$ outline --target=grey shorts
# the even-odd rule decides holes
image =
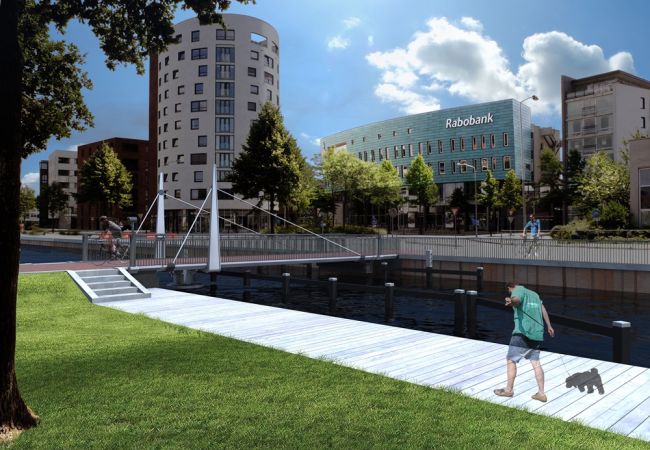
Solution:
[[[507,359],[517,363],[523,358],[530,360],[538,361],[540,357],[540,351],[539,349],[542,343],[541,341],[537,341],[531,340],[522,335],[517,334],[512,336],[510,341],[507,355]]]

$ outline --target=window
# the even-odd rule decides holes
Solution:
[[[191,122],[191,129],[194,130],[199,129],[199,119],[197,118],[192,118],[190,124]]]
[[[207,59],[207,48],[194,48],[196,49],[191,49],[191,59],[194,60],[203,59]]]
[[[450,139],[450,152],[454,152],[456,148],[456,142],[454,138]]]
[[[465,160],[461,160],[458,163],[459,168],[460,166],[460,172],[464,174],[465,173],[467,172],[467,161]]]
[[[441,140],[438,140],[438,151],[439,153],[443,153],[443,144]]]
[[[192,42],[196,42],[200,40],[200,31],[196,30],[191,32],[191,40]]]
[[[172,73],[172,77],[173,79],[177,79],[178,78],[178,74],[179,70],[173,70]]]
[[[176,103],[175,106],[175,112],[181,112],[181,103]]]
[[[397,133],[394,129],[394,131],[392,131],[392,135],[394,138],[397,134]]]
[[[172,148],[178,147],[178,144],[179,138],[172,138]]]
[[[462,137],[460,139],[460,149],[461,151],[465,151],[465,139],[466,138]]]
[[[646,128],[646,119],[645,117],[641,117],[641,128],[644,129]]]
[[[216,103],[216,114],[224,114],[233,115],[234,113],[234,101],[232,100],[217,100]]]
[[[235,51],[234,47],[216,47],[216,62],[222,62],[235,63]]]
[[[380,140],[382,135],[379,133],[377,135],[377,139]]]
[[[168,82],[168,74],[164,74],[163,76],[163,80],[165,83]]]
[[[194,182],[202,182],[204,181],[203,176],[203,171],[194,171]]]
[[[205,153],[194,153],[190,155],[190,164],[193,165],[205,165],[207,162],[207,154]]]
[[[488,160],[487,158],[482,158],[481,161],[481,169],[482,171],[486,171],[489,169]]]
[[[267,84],[272,86],[274,83],[274,79],[273,75],[267,72],[264,72],[264,82]]]
[[[259,60],[259,52],[252,50],[251,50],[250,54],[250,58],[253,60]]]
[[[406,148],[404,144],[402,144],[401,147],[401,156],[404,157],[406,156]]]
[[[226,117],[220,117],[216,119],[217,121],[217,132],[223,132],[230,133],[234,132],[234,118]]]
[[[358,153],[358,157],[361,161],[363,158],[362,152],[360,152]]]
[[[408,128],[407,130],[407,134],[411,134],[412,132],[412,128]]]
[[[166,116],[168,113],[168,107],[165,106],[163,109],[163,116]]]
[[[172,175],[172,181],[178,181],[178,172],[173,172]]]
[[[197,146],[200,147],[207,147],[207,135],[199,135],[197,141]]]
[[[182,43],[182,34],[177,34],[175,37],[176,43],[179,44],[177,43]]]
[[[179,189],[175,189],[174,192],[174,197],[177,198],[181,198],[181,190]]]
[[[485,135],[481,135],[481,149],[485,149],[486,147],[486,139]]]
[[[509,145],[509,136],[507,132],[504,132],[502,137],[503,141],[503,145],[504,147],[508,147]]]
[[[208,75],[208,66],[206,65],[199,65],[198,68],[198,76],[200,77],[204,77]]]
[[[413,157],[414,156],[413,149],[413,144],[408,144],[409,148],[409,157]]]
[[[193,200],[203,200],[206,198],[207,194],[207,190],[205,189],[191,189],[190,192],[190,199]]]
[[[256,77],[256,68],[252,67],[248,67],[248,76],[255,77]]]
[[[497,169],[497,157],[495,156],[493,157],[492,158],[492,169],[495,170]]]
[[[58,175],[61,176],[69,176],[70,172],[69,170],[58,170]]]
[[[216,67],[216,79],[235,80],[235,65],[228,65],[218,64]]]
[[[59,157],[58,159],[58,163],[61,164],[69,164],[70,162],[70,158],[63,157]]]
[[[169,91],[168,89],[164,91],[164,98],[167,99],[169,98]]]
[[[167,57],[166,56],[164,60],[164,64],[166,67],[169,63],[169,56],[168,56]]]
[[[176,163],[179,164],[183,164],[184,162],[184,154],[180,154],[176,156],[178,157],[177,158]]]
[[[511,166],[510,156],[504,156],[503,159],[503,170],[508,170],[512,167]]]
[[[158,96],[158,102],[160,103],[162,99],[162,94],[159,93]]]
[[[234,137],[231,135],[217,135],[217,149],[222,150],[234,150]]]
[[[179,95],[183,95],[185,91],[185,86],[183,85],[179,85],[177,89],[177,94]]]
[[[494,134],[491,134],[490,137],[490,146],[491,148],[495,148],[496,146],[496,138]]]
[[[274,61],[272,57],[265,55],[264,58],[265,62],[265,66],[268,67],[273,68],[274,66]]]
[[[219,40],[235,40],[235,30],[225,30],[219,27],[216,31],[216,39]]]
[[[196,112],[207,111],[207,102],[206,100],[203,100],[199,101],[192,101],[191,104],[191,112]]]
[[[266,91],[266,100],[268,101],[272,101],[272,91],[268,89]]]
[[[204,92],[204,84],[202,83],[195,83],[194,88],[194,93],[197,94],[203,94]]]
[[[472,150],[477,150],[477,139],[474,135],[472,138]]]
[[[452,174],[455,174],[457,169],[457,165],[456,161],[452,160],[450,162]]]
[[[398,146],[394,146],[394,157],[395,159],[399,158]]]
[[[362,152],[364,153],[364,161],[367,161],[368,157],[367,156],[367,151]]]
[[[430,141],[427,141],[426,145],[427,147],[427,154],[429,154],[429,156],[432,152],[432,146]]]
[[[254,102],[248,102],[248,111],[256,111],[256,103]]]
[[[443,162],[439,162],[438,165],[438,174],[443,175],[445,174],[445,163]]]
[[[177,130],[181,129],[181,120],[176,120],[174,124],[174,128]]]
[[[258,94],[259,92],[259,86],[255,85],[250,85],[250,93],[253,94]]]
[[[375,150],[373,149],[371,149],[370,153],[371,157],[371,161],[375,162]]]
[[[645,97],[641,97],[640,100],[641,98],[641,109],[646,109],[646,101]]]
[[[424,150],[424,142],[419,142],[418,145],[418,154],[421,155],[423,154]]]
[[[167,166],[168,164],[168,157],[166,157],[168,156],[164,157],[164,166]]]
[[[185,59],[185,51],[179,51],[177,57],[178,61],[186,60]]]
[[[235,84],[232,82],[216,82],[216,91],[215,95],[218,97],[234,97],[235,91]]]
[[[163,149],[166,149],[167,147],[167,140],[164,140],[163,143]]]

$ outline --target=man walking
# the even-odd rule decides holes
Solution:
[[[539,349],[543,340],[545,321],[548,334],[554,338],[554,330],[551,325],[548,314],[537,293],[515,283],[508,283],[507,288],[510,296],[505,298],[505,305],[513,307],[514,315],[514,327],[507,354],[507,382],[505,388],[494,390],[495,395],[505,397],[512,397],[517,370],[517,364],[523,357],[531,361],[538,387],[538,392],[531,397],[542,402],[548,401],[544,389],[544,373],[539,360],[540,353]]]

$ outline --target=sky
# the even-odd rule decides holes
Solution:
[[[647,20],[650,15],[650,3],[645,0],[606,1],[600,0],[547,0],[543,2],[523,0],[402,0],[257,0],[256,4],[242,5],[234,1],[228,12],[253,16],[270,23],[280,35],[280,100],[286,127],[298,141],[304,156],[310,160],[319,150],[319,138],[364,124],[415,113],[509,98],[522,100],[534,94],[541,99],[536,102],[528,101],[536,125],[560,128],[560,75],[577,78],[619,69],[650,80],[650,31]],[[38,191],[38,163],[56,149],[76,149],[77,145],[113,137],[148,138],[148,75],[139,76],[133,66],[120,66],[114,71],[107,69],[97,40],[86,25],[72,23],[62,38],[77,45],[86,57],[85,69],[94,83],[93,90],[84,92],[85,101],[95,118],[95,128],[73,133],[69,139],[48,141],[47,151],[29,156],[22,164],[22,182]],[[191,11],[178,10],[176,22],[192,17]]]

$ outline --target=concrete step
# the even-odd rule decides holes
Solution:
[[[130,294],[121,294],[109,295],[98,298],[93,301],[93,303],[101,303],[113,301],[133,300],[135,299],[150,298],[152,294],[148,293],[132,293]]]
[[[131,282],[127,280],[121,281],[101,282],[89,283],[86,284],[93,290],[101,289],[112,288],[127,287],[132,286]]]
[[[124,281],[125,279],[123,275],[120,274],[118,275],[97,276],[83,277],[82,276],[82,280],[87,284],[94,283],[107,282],[111,282]]]
[[[115,275],[119,274],[119,270],[114,268],[110,268],[106,269],[99,269],[83,270],[75,272],[83,279],[84,278],[96,276],[102,276]]]
[[[109,295],[126,294],[135,293],[139,290],[134,286],[128,286],[126,287],[119,287],[99,289],[92,289],[98,297],[103,297]]]

